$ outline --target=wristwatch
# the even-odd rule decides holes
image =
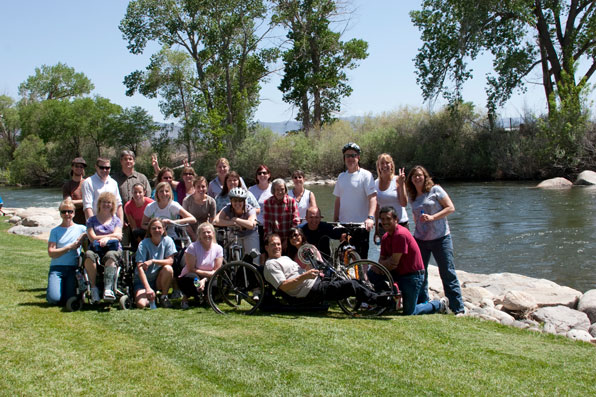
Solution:
[[[369,219],[370,219],[374,221],[375,217],[371,215],[370,215],[366,218]]]

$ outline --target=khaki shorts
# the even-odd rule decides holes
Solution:
[[[119,261],[120,263],[122,257],[122,253],[121,251],[117,251],[111,250],[106,253],[101,260],[101,265],[105,265],[106,261],[110,259],[114,261],[118,266]],[[98,254],[90,249],[88,249],[85,253],[85,257],[91,260],[96,263],[99,259],[100,259]]]

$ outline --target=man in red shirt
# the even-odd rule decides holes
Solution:
[[[265,201],[263,211],[264,227],[264,237],[271,233],[275,233],[279,235],[281,239],[284,250],[285,249],[290,229],[299,225],[300,221],[299,211],[295,199],[291,197],[287,194],[287,189],[284,179],[278,178],[272,182],[271,190],[273,195]]]
[[[438,312],[447,313],[448,301],[445,297],[440,300],[435,300],[428,302],[417,304],[418,297],[422,289],[424,278],[424,266],[418,245],[408,229],[398,224],[398,216],[394,207],[383,207],[380,211],[379,215],[382,226],[386,232],[382,237],[379,263],[383,265],[390,271],[402,294],[403,310],[404,315],[432,314]],[[374,284],[376,274],[370,269],[369,278]]]

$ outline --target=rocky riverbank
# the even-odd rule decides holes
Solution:
[[[584,293],[555,283],[545,279],[537,279],[517,274],[507,273],[479,274],[457,271],[462,287],[462,293],[467,311],[465,315],[533,331],[561,335],[574,339],[596,344],[596,288]],[[58,209],[40,208],[29,208],[23,209],[3,208],[12,226],[7,232],[48,240],[50,230],[61,222]],[[444,295],[442,285],[436,266],[429,266],[429,290],[431,297],[437,299]]]

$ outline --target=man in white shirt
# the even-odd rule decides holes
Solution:
[[[341,173],[334,188],[333,195],[336,196],[334,210],[334,221],[345,223],[364,223],[366,233],[358,233],[358,236],[353,235],[356,248],[362,258],[367,258],[368,254],[370,231],[374,228],[375,212],[377,204],[375,184],[372,174],[367,170],[360,168],[359,163],[361,151],[360,147],[353,142],[349,142],[343,147],[342,151],[345,165],[347,170]]]
[[[97,202],[100,194],[106,191],[113,193],[116,197],[117,207],[116,215],[123,221],[123,211],[122,202],[117,182],[109,176],[111,167],[109,159],[103,158],[98,158],[95,165],[96,173],[89,178],[85,179],[82,189],[83,199],[83,207],[86,219],[88,219],[92,216],[97,214],[98,210],[97,206]]]

